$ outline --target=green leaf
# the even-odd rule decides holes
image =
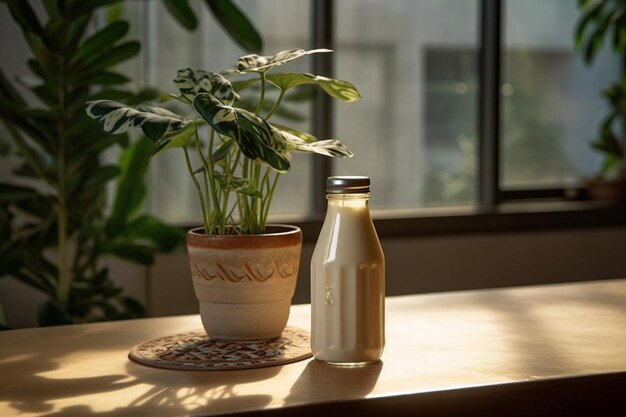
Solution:
[[[114,3],[106,7],[106,21],[109,22],[120,20],[124,17],[122,17],[123,8],[121,2],[117,3]]]
[[[117,166],[109,165],[97,167],[85,183],[85,188],[98,188],[119,175],[121,171]]]
[[[120,167],[121,171],[117,185],[111,213],[107,222],[107,232],[112,236],[118,235],[128,223],[130,220],[141,208],[145,194],[145,189],[144,178],[153,149],[153,145],[149,140],[142,138],[133,145],[124,151],[120,159]]]
[[[68,49],[66,45],[66,23],[62,17],[53,17],[55,18],[50,18],[43,28],[43,32],[41,36],[43,42],[52,52],[64,53],[60,51],[65,50],[68,54],[73,52],[73,50]]]
[[[46,73],[41,65],[37,60],[33,59],[29,59],[27,62],[27,65],[32,72],[36,75],[42,79],[48,79],[49,77],[49,82],[55,82],[57,81],[54,77],[49,75],[47,77]]]
[[[233,176],[227,175],[223,173],[216,173],[215,177],[219,186],[221,190],[226,191],[233,191],[245,195],[256,198],[262,198],[262,195],[250,181],[251,180]]]
[[[62,325],[71,323],[71,319],[60,305],[55,301],[48,301],[40,308],[38,322],[40,326],[51,326]]]
[[[263,47],[263,42],[261,37],[253,25],[243,13],[238,8],[238,7],[229,0],[205,0],[216,19],[220,22],[223,27],[238,44],[243,48],[252,52],[260,52]]]
[[[41,37],[32,32],[28,31],[24,31],[23,35],[32,52],[34,57],[40,62],[45,62],[50,59],[49,57],[49,53],[43,42]]]
[[[140,49],[140,42],[130,41],[111,48],[106,48],[100,51],[100,54],[91,61],[87,62],[83,61],[78,62],[69,69],[79,78],[87,76],[85,73],[94,73],[102,70],[124,61],[125,61],[139,53]]]
[[[253,85],[258,83],[260,82],[260,78],[255,77],[253,78],[249,78],[249,79],[231,82],[232,85],[236,92],[238,92],[246,89]]]
[[[56,18],[60,17],[60,14],[57,0],[43,0],[43,4],[46,10],[46,13],[52,18]]]
[[[312,100],[316,95],[317,91],[314,85],[301,85],[289,93],[285,95],[284,100],[292,102],[304,102]]]
[[[302,50],[304,49],[291,49],[282,51],[272,56],[260,56],[256,54],[252,54],[240,57],[236,69],[238,72],[243,73],[255,72],[260,73],[266,72],[274,67],[279,66],[296,59],[304,56],[316,53],[323,53],[332,52],[332,50],[326,49]]]
[[[128,33],[129,25],[126,21],[115,21],[85,40],[80,46],[72,58],[71,65],[79,61],[85,61],[89,62],[94,60],[101,56],[102,52],[107,50],[116,42],[124,37]]]
[[[192,31],[196,29],[197,25],[197,20],[194,11],[190,7],[187,0],[164,0],[164,4],[172,16],[186,29]]]
[[[333,139],[317,141],[309,143],[290,133],[285,131],[277,130],[276,134],[281,136],[282,140],[287,144],[287,150],[294,150],[311,153],[316,153],[330,157],[349,158],[353,156],[352,152],[343,144],[339,141]]]
[[[589,38],[589,39],[586,45],[584,53],[584,59],[587,64],[590,64],[593,60],[593,59],[600,48],[603,40],[602,36],[596,32]]]
[[[129,260],[135,262],[145,265],[151,265],[154,261],[154,249],[150,246],[135,244],[111,242],[105,242],[100,248],[101,253],[111,254],[123,259]]]
[[[611,155],[607,154],[606,156],[605,154],[605,159],[602,166],[602,170],[603,176],[608,177],[610,177],[612,173],[616,171],[619,166],[621,162],[621,160],[613,155]]]
[[[184,230],[178,227],[167,225],[154,216],[144,215],[136,219],[127,226],[124,235],[142,239],[149,241],[158,251],[171,251],[184,242],[186,234]]]
[[[133,298],[129,297],[123,297],[121,301],[125,309],[128,313],[128,318],[141,318],[146,316],[146,310],[144,306],[138,301]]]
[[[176,88],[191,102],[197,94],[204,93],[210,94],[222,103],[226,105],[232,105],[239,97],[230,82],[220,74],[202,70],[194,70],[188,68],[177,70],[177,75],[173,82]]]
[[[298,86],[308,84],[314,84],[319,86],[328,94],[333,98],[348,102],[356,101],[361,98],[360,94],[354,85],[346,81],[333,79],[321,76],[317,76],[305,73],[278,73],[276,74],[269,74],[266,76],[269,82],[275,85],[282,90],[285,91]]]
[[[159,97],[160,93],[158,90],[151,88],[143,88],[137,92],[126,99],[126,103],[131,106],[135,106],[150,101],[155,101]]]
[[[38,196],[39,194],[37,191],[31,188],[5,183],[0,183],[0,202],[11,202],[25,199],[29,199]]]
[[[74,81],[74,85],[77,86],[108,85],[124,84],[130,81],[130,79],[124,75],[113,72],[106,71],[102,71],[94,74],[87,74],[82,78]]]
[[[193,103],[194,107],[205,121],[211,125],[218,133],[235,139],[243,154],[251,160],[267,164],[279,172],[287,172],[290,168],[290,163],[288,158],[280,153],[283,147],[281,143],[276,141],[271,127],[268,123],[251,112],[241,109],[222,105],[217,99],[206,93],[201,93],[196,96]]]
[[[194,123],[190,123],[183,129],[173,134],[174,135],[165,136],[160,139],[155,143],[154,156],[158,155],[168,150],[175,148],[182,148],[187,147],[190,140],[196,131],[196,127]]]
[[[20,107],[27,105],[25,101],[15,88],[14,88],[12,83],[8,80],[4,72],[0,68],[0,100],[9,103],[14,104]]]
[[[72,20],[78,17],[88,14],[92,13],[95,9],[112,4],[119,3],[121,0],[100,0],[78,1],[72,1],[71,7],[67,7],[68,11],[66,18]]]
[[[579,4],[579,8],[584,11],[583,12],[582,16],[579,20],[576,26],[575,35],[575,44],[577,48],[582,47],[583,42],[587,29],[592,21],[600,14],[605,5],[607,0],[602,0],[587,10],[588,2],[586,2],[583,4]]]
[[[124,133],[135,128],[141,128],[148,137],[154,142],[158,140],[165,134],[169,132],[177,131],[185,127],[188,122],[180,118],[176,118],[169,116],[165,116],[151,112],[140,111],[120,103],[110,100],[95,100],[86,103],[86,112],[88,116],[96,120],[102,125],[105,132],[112,134]]]
[[[623,10],[621,15],[617,22],[613,26],[613,30],[612,45],[614,52],[618,52],[623,51],[626,47],[626,20],[624,17],[625,12]]]
[[[42,27],[36,15],[30,6],[29,2],[24,0],[5,0],[13,17],[13,18],[22,28],[25,31],[31,32],[39,36],[42,36]]]
[[[70,20],[67,30],[67,49],[70,51],[74,51],[82,38],[88,25],[91,20],[91,13]]]
[[[50,150],[50,147],[54,142],[51,136],[51,131],[46,127],[46,123],[41,120],[35,121],[30,118],[27,111],[23,108],[19,108],[0,102],[0,113],[3,120],[11,123],[25,133],[38,145],[42,148]],[[30,151],[32,152],[32,145],[25,144],[24,146],[29,146],[31,147]],[[20,150],[24,151],[23,146]],[[38,154],[37,157],[41,158]]]
[[[300,139],[308,143],[314,142],[318,140],[316,137],[308,133],[300,131],[294,128],[280,124],[274,123],[270,125],[276,129],[274,130],[283,131],[295,136]]]

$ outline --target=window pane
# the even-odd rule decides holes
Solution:
[[[199,19],[198,29],[194,32],[189,32],[180,27],[169,14],[161,1],[124,2],[125,12],[139,30],[134,35],[142,40],[142,56],[131,70],[143,81],[143,86],[154,86],[166,92],[175,92],[171,82],[179,68],[191,68],[218,71],[235,65],[239,56],[247,54],[229,38],[203,2],[190,2]],[[200,208],[196,191],[187,173],[183,154],[176,149],[152,159],[149,194],[149,209],[168,221],[186,223],[200,223]],[[262,35],[264,43],[264,54],[273,54],[281,50],[293,48],[307,48],[309,44],[309,2],[287,2],[279,0],[244,1],[240,6]],[[295,155],[292,161],[293,170],[280,178],[272,207],[272,213],[310,212],[312,160],[309,155]],[[291,102],[287,108],[302,120],[281,118],[278,114],[272,120],[309,132],[310,102]],[[285,70],[309,72],[310,62],[307,58],[289,63]]]
[[[337,54],[336,77],[353,81],[362,93],[363,100],[353,103],[337,103],[337,136],[353,150],[355,157],[349,160],[336,160],[334,167],[335,174],[360,174],[372,177],[372,208],[408,208],[424,206],[467,204],[475,200],[476,83],[477,19],[477,2],[452,0],[387,1],[369,0],[337,0]]]
[[[574,31],[578,15],[576,0],[508,0],[505,6],[505,45],[503,83],[503,113],[502,185],[504,189],[556,187],[575,185],[584,177],[597,173],[601,163],[599,156],[590,148],[590,143],[596,136],[601,119],[607,114],[607,107],[599,92],[613,81],[618,79],[619,64],[606,47],[593,66],[585,66],[580,53],[574,50]]]

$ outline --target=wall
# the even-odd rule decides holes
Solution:
[[[383,239],[382,243],[386,258],[386,288],[388,296],[404,294],[588,280],[626,277],[626,227],[556,231],[454,235]],[[127,293],[143,301],[154,316],[197,313],[197,303],[193,294],[186,254],[182,251],[178,253],[160,255],[153,267],[146,269],[139,266],[109,259],[113,274],[126,289]],[[43,300],[38,293],[10,279],[1,279],[0,288],[10,327],[29,327],[35,325],[38,303]],[[309,263],[314,244],[304,244],[299,277],[293,303],[306,303],[309,299]]]
[[[394,295],[467,289],[626,277],[626,258],[624,248],[626,241],[626,228],[592,229],[561,231],[431,237],[384,239],[382,243],[386,258],[387,294]],[[150,286],[148,294],[154,316],[195,313],[197,308],[190,280],[186,256],[182,254],[161,255],[150,273]],[[314,244],[304,244],[300,271],[294,303],[305,303],[309,301],[309,263]]]

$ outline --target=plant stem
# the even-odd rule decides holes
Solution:
[[[261,72],[260,77],[261,75],[261,83],[260,87],[261,89],[259,102],[255,111],[255,114],[258,116],[262,108],[264,101],[265,97],[266,85],[266,76],[265,72]]]
[[[281,90],[277,99],[275,103],[268,113],[263,119],[267,121],[272,117],[279,107],[285,94],[285,90]]]
[[[207,158],[204,162],[207,164],[207,168],[211,185],[211,196],[212,194],[215,215],[217,219],[221,219],[223,213],[220,212],[220,204],[218,192],[217,187],[217,182],[215,178],[214,165],[213,166],[212,154],[214,145],[215,135],[215,131],[212,127],[209,139],[207,154]]]
[[[265,211],[264,209],[262,224],[263,228],[267,227],[266,226],[269,213],[269,211],[277,184],[280,174],[279,172],[275,172],[274,175],[274,179],[271,187],[269,191],[267,201],[265,204]]]
[[[209,213],[209,216],[221,223],[221,217],[219,195],[216,185],[215,174],[213,169],[212,156],[212,151],[214,142],[215,130],[211,129],[208,147],[208,160],[204,155],[201,148],[198,134],[196,129],[195,136],[196,149],[207,174],[209,178],[210,188],[208,192],[212,200],[213,213]],[[209,221],[211,229],[206,229],[204,234],[213,234],[215,225],[213,221]],[[210,207],[209,202],[209,195],[206,196],[208,206]]]
[[[265,232],[261,226],[261,216],[262,212],[259,207],[261,198],[257,197],[253,197],[252,204],[252,209],[254,222],[253,225],[253,229],[252,233],[257,234]],[[257,164],[254,164],[253,181],[255,185],[256,190],[261,191],[260,177],[261,165]]]
[[[205,234],[209,229],[209,225],[206,207],[203,194],[199,183],[195,177],[192,166],[190,161],[189,154],[186,147],[182,147],[185,155],[186,165],[190,176],[196,188],[200,200],[205,230]]]
[[[58,103],[61,116],[57,123],[58,145],[58,166],[57,213],[58,217],[57,228],[58,258],[58,277],[57,298],[63,308],[65,307],[69,293],[70,281],[68,266],[68,221],[67,192],[66,188],[68,179],[67,174],[66,125],[66,118],[69,113],[67,106],[68,87],[67,71],[69,63],[69,59],[65,43],[62,43],[60,54],[62,58],[60,64],[60,75],[58,94]],[[62,29],[63,35],[61,39],[67,39],[67,19],[62,19],[63,25]]]

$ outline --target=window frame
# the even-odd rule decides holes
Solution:
[[[373,213],[379,234],[384,237],[397,237],[423,235],[487,232],[501,232],[591,227],[626,226],[626,210],[611,204],[589,201],[584,187],[541,189],[543,188],[507,190],[501,189],[500,148],[502,137],[502,101],[501,97],[503,9],[505,0],[478,0],[479,13],[478,100],[477,106],[478,130],[477,157],[477,201],[473,207],[445,207],[433,209],[417,209],[405,211],[383,210]],[[333,174],[332,160],[328,158],[314,158],[313,179],[313,213],[305,220],[297,222],[309,236],[317,236],[326,206],[324,186],[326,177]],[[312,25],[311,30],[311,48],[335,48],[335,0],[311,0]],[[314,134],[318,137],[332,137],[335,124],[332,99],[325,95],[317,95],[312,106],[311,119]],[[314,73],[332,77],[334,62],[333,54],[317,54],[312,56],[312,69]]]

